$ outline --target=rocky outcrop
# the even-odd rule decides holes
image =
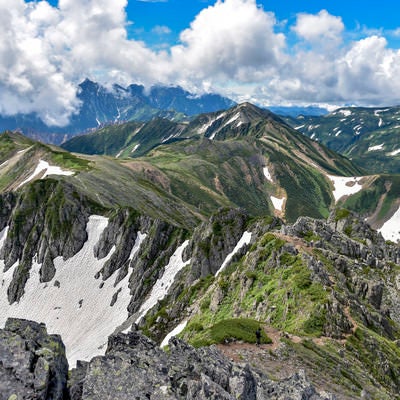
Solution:
[[[12,319],[8,319],[4,330],[0,330],[0,399],[14,399],[63,400],[67,398],[67,387],[68,365],[65,355],[65,348],[59,335],[48,335],[45,326],[31,321]]]
[[[313,400],[334,399],[333,395],[319,394],[302,372],[298,373],[283,381],[275,382],[248,366],[233,363],[226,358],[214,347],[196,349],[175,338],[171,339],[168,352],[164,352],[153,342],[138,332],[130,332],[109,337],[108,349],[105,356],[95,358],[87,365],[81,366],[80,371],[86,371],[86,376],[70,387],[76,393],[81,391],[82,395],[73,400],[99,399],[112,398],[116,400],[141,399],[233,399],[239,398],[244,400],[269,399]]]
[[[191,276],[192,280],[204,277],[210,274],[214,275],[222,264],[225,258],[234,248],[245,230],[245,226],[249,216],[242,210],[234,209],[221,209],[210,218],[210,220],[200,225],[195,231],[187,252],[192,254],[192,269]]]
[[[19,300],[23,294],[26,281],[29,277],[29,271],[32,265],[33,258],[37,256],[37,263],[43,263],[40,273],[42,282],[49,282],[54,276],[55,271],[53,261],[57,256],[61,256],[65,259],[72,257],[80,250],[87,239],[86,225],[90,214],[90,202],[84,198],[69,184],[50,179],[36,181],[23,188],[9,216],[7,223],[9,227],[8,234],[0,254],[0,259],[4,259],[6,270],[18,262],[8,293],[9,302],[12,303]]]
[[[335,396],[324,393],[320,394],[301,371],[287,379],[276,382],[248,365],[232,363],[214,347],[196,349],[176,338],[170,340],[168,352],[161,350],[158,345],[137,331],[110,336],[106,355],[93,358],[90,362],[78,362],[77,367],[68,374],[68,367],[61,338],[57,335],[48,335],[44,325],[25,320],[9,319],[4,330],[0,330],[0,399],[81,400],[103,400],[109,398],[116,400],[147,399],[230,399],[255,400],[259,399],[284,400],[334,400]]]

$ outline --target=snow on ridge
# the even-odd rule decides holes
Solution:
[[[336,202],[342,197],[346,195],[350,195],[356,193],[362,189],[362,185],[357,181],[363,177],[347,177],[339,176],[327,175],[329,179],[333,182],[334,186],[333,195]]]
[[[160,345],[160,348],[162,348],[168,345],[169,340],[173,337],[176,336],[183,331],[189,321],[186,320],[182,322],[177,326],[170,332],[168,333],[162,341]]]
[[[218,276],[223,270],[231,260],[234,255],[245,245],[248,245],[250,242],[252,234],[251,232],[245,231],[233,250],[232,251],[232,252],[228,254],[218,270],[214,276]]]
[[[381,233],[385,240],[390,240],[396,242],[398,242],[400,238],[400,207],[391,218],[383,224],[383,226],[377,231]]]
[[[391,110],[388,108],[386,109],[379,109],[374,111],[374,115],[377,116],[379,116],[380,113],[385,112]]]
[[[303,124],[304,125],[297,126],[293,129],[297,130],[303,128],[305,125]]]
[[[113,276],[104,281],[94,278],[114,252],[115,246],[106,257],[99,260],[94,255],[94,248],[108,223],[108,218],[92,215],[89,219],[87,226],[88,239],[80,251],[74,256],[64,261],[62,257],[58,257],[53,261],[57,271],[51,282],[45,283],[40,283],[40,271],[41,265],[34,261],[30,272],[30,276],[25,287],[25,292],[19,303],[9,304],[7,298],[7,289],[12,279],[12,274],[18,263],[7,271],[3,272],[4,262],[0,260],[0,283],[0,299],[0,326],[4,326],[7,317],[23,318],[45,323],[50,334],[56,333],[61,335],[66,347],[66,352],[70,367],[74,367],[77,360],[89,360],[94,356],[104,354],[109,335],[129,317],[127,309],[131,298],[129,286],[129,273],[118,285],[114,284],[118,271],[114,272]],[[135,254],[146,236],[139,232],[131,254]],[[113,307],[110,302],[117,293],[117,297]],[[1,239],[5,236],[3,229]]]
[[[189,240],[186,240],[183,244],[179,246],[171,257],[168,264],[165,267],[163,275],[157,280],[152,289],[150,295],[146,301],[142,304],[139,310],[139,315],[135,322],[139,323],[140,321],[153,306],[157,304],[158,301],[163,299],[167,295],[168,291],[176,276],[179,271],[191,262],[191,259],[185,262],[182,260],[182,256],[184,249],[189,245]]]
[[[197,134],[204,134],[213,123],[218,120],[222,118],[226,115],[226,112],[223,112],[216,117],[212,119],[199,128],[197,132],[199,133]]]
[[[239,119],[241,115],[239,111],[238,113],[237,113],[231,118],[226,122],[225,122],[223,126],[226,126],[232,123],[238,119]]]
[[[271,182],[273,182],[272,176],[270,172],[269,171],[268,166],[265,166],[263,169],[264,176]]]
[[[400,153],[400,149],[396,149],[398,150],[395,150],[389,153],[386,154],[389,156],[394,156]]]
[[[135,152],[135,151],[139,148],[140,144],[136,144],[132,150],[131,153]]]
[[[32,174],[21,183],[18,186],[18,188],[29,182],[39,175],[44,172],[43,177],[42,175],[41,180],[50,175],[59,175],[70,176],[76,174],[72,171],[63,170],[58,166],[53,166],[49,165],[49,163],[45,161],[40,159],[38,164],[36,168]]]
[[[273,204],[275,209],[279,211],[282,211],[283,207],[283,202],[284,204],[285,199],[284,197],[280,199],[276,197],[272,196],[270,196],[270,198]]]
[[[352,114],[351,110],[346,109],[342,109],[337,111],[342,114],[346,117],[351,116],[349,115],[353,115]]]
[[[368,147],[367,152],[381,150],[383,150],[384,144],[384,143],[377,145]]]

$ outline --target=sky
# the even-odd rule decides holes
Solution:
[[[163,0],[54,0],[48,1],[0,0],[0,113],[4,115],[37,112],[47,125],[66,125],[72,114],[78,111],[77,85],[87,77],[105,85],[139,83],[147,87],[158,84],[178,86],[197,94],[212,92],[222,94],[238,102],[249,101],[261,106],[292,105],[318,105],[332,108],[344,105],[383,106],[400,104],[400,3],[396,0],[367,1],[321,0]]]

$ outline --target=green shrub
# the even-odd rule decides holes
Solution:
[[[232,341],[242,341],[248,343],[256,343],[256,337],[255,333],[257,328],[261,327],[258,321],[251,319],[240,318],[238,319],[227,319],[219,322],[202,332],[200,337],[195,338],[191,341],[194,346],[201,346],[222,343]],[[262,329],[261,344],[272,343],[272,341]]]

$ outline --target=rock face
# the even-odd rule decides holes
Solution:
[[[110,336],[106,355],[93,358],[89,363],[79,362],[74,370],[68,376],[68,365],[64,353],[64,346],[59,335],[48,335],[44,325],[25,320],[9,319],[4,330],[0,330],[0,399],[83,400],[103,400],[109,398],[117,400],[146,399],[231,399],[255,400],[259,399],[294,400],[335,400],[334,396],[326,394],[319,394],[308,381],[302,371],[285,380],[273,382],[264,375],[248,366],[232,363],[214,347],[196,349],[175,338],[171,339],[169,352],[162,351],[159,346],[139,332],[132,332]]]
[[[108,348],[105,356],[96,357],[87,365],[82,363],[72,375],[78,377],[71,384],[71,392],[82,394],[73,400],[113,398],[117,400],[140,399],[239,399],[247,400],[267,399],[292,399],[311,400],[334,399],[333,395],[320,395],[301,372],[281,382],[274,382],[246,365],[241,365],[230,362],[214,346],[196,349],[175,338],[171,339],[168,352],[164,352],[155,343],[138,332],[131,332],[127,334],[118,334],[109,338]]]
[[[0,330],[0,399],[38,399],[42,400],[49,399],[54,400],[67,398],[67,392],[66,388],[68,372],[68,363],[66,359],[64,345],[59,335],[48,335],[44,324],[24,320],[8,319],[4,330]]]

